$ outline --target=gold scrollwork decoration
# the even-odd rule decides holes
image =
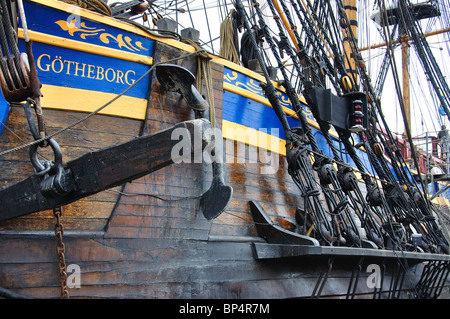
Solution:
[[[65,20],[59,20],[54,22],[61,27],[61,29],[68,32],[70,36],[74,36],[76,32],[80,32],[79,34],[80,38],[85,40],[87,36],[98,36],[101,41],[106,44],[110,44],[110,40],[114,40],[117,44],[119,48],[125,48],[133,52],[144,50],[147,51],[149,50],[142,46],[142,42],[139,41],[133,42],[131,38],[122,34],[115,36],[109,33],[107,33],[105,29],[99,29],[91,27],[86,26],[86,23],[84,22],[79,23],[79,28],[77,25],[75,17],[73,20],[69,22]]]
[[[226,80],[231,83],[233,81],[237,79],[238,77],[238,73],[234,71],[232,71],[230,75],[230,73],[228,73],[224,76],[225,80]]]
[[[240,82],[236,82],[235,84],[236,86],[240,86],[245,88],[251,92],[256,94],[261,95],[263,90],[262,89],[261,87],[255,87],[250,83],[249,82],[245,83]]]

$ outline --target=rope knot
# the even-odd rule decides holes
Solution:
[[[181,41],[182,42],[190,45],[194,47],[197,52],[195,55],[203,59],[210,60],[212,60],[212,58],[207,51],[196,42],[188,38],[182,38]]]

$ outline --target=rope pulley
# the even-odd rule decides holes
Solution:
[[[30,64],[30,56],[24,53],[20,53],[18,48],[17,31],[17,12],[15,7],[15,3],[11,2],[9,7],[5,0],[1,0],[0,29],[0,85],[4,98],[9,102],[21,102],[34,95],[34,89],[32,83],[32,69],[34,66],[34,61]],[[18,1],[20,11],[21,9],[21,2]],[[26,25],[21,17],[23,26]]]
[[[353,89],[353,81],[348,75],[344,75],[346,76],[341,77],[340,83],[341,81],[341,87],[345,93],[351,92]]]

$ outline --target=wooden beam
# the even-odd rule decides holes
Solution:
[[[44,180],[48,181],[47,174],[40,176],[34,174],[26,179],[0,191],[0,204],[2,208],[0,212],[0,221],[68,204],[85,197],[139,178],[174,163],[177,160],[172,158],[172,149],[180,140],[171,138],[174,131],[180,129],[189,132],[191,155],[201,150],[209,143],[204,137],[204,132],[211,126],[207,120],[200,119],[179,123],[168,129],[152,135],[142,136],[120,145],[97,151],[88,153],[64,165],[65,172],[63,178],[67,184],[73,184],[72,190],[62,196],[50,196],[43,191]],[[202,142],[194,142],[196,138],[201,138]],[[193,135],[201,133],[201,137]]]
[[[382,47],[383,47],[388,45],[389,43],[388,42],[378,44],[369,46],[359,48],[359,52]],[[448,32],[450,32],[450,28],[446,28],[446,29],[439,30],[431,32],[425,33],[422,35],[420,36],[423,37],[427,37]],[[392,41],[392,44],[396,44],[403,40],[395,40],[397,41]],[[411,40],[410,36],[403,39],[406,41],[407,41]]]

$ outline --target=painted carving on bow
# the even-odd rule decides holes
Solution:
[[[70,36],[74,37],[76,33],[79,32],[79,37],[84,40],[89,36],[97,36],[104,44],[117,43],[118,48],[125,48],[133,52],[138,52],[142,50],[148,51],[149,50],[142,46],[142,42],[138,41],[133,42],[133,40],[128,36],[124,36],[123,34],[113,35],[109,33],[104,29],[100,29],[93,27],[88,27],[85,22],[78,22],[75,18],[69,22],[65,20],[59,20],[55,22],[63,30],[68,32]]]

